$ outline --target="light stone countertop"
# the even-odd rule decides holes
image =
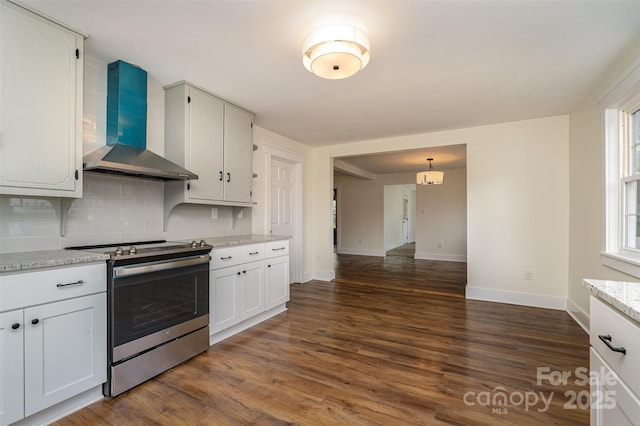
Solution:
[[[9,272],[51,267],[97,262],[104,261],[109,259],[109,255],[73,250],[57,249],[59,250],[49,250],[25,252],[5,253],[0,255],[0,272]]]
[[[639,323],[640,321],[640,283],[636,282],[629,282],[589,279],[583,279],[583,285],[590,290],[591,294],[608,303]]]
[[[208,244],[212,245],[214,249],[217,248],[237,245],[241,245],[257,243],[262,243],[274,241],[289,240],[291,236],[275,235],[251,234],[247,235],[243,235],[220,237],[206,237],[197,239],[204,239]]]
[[[109,259],[109,255],[97,253],[73,250],[57,249],[59,250],[50,250],[23,252],[8,253],[0,254],[0,273],[69,265],[104,261]],[[216,248],[274,241],[289,240],[291,236],[273,235],[250,234],[244,235],[220,237],[210,237],[198,238],[198,240],[203,239],[209,244]]]

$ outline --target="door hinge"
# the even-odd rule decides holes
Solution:
[[[191,98],[189,95],[187,98],[187,102],[190,103],[191,102]]]
[[[76,58],[79,59],[80,55],[80,52],[78,48],[75,51]]]
[[[79,172],[76,168],[75,173],[75,180],[79,180]]]

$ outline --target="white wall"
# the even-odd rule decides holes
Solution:
[[[569,301],[568,311],[584,326],[588,326],[589,306],[589,293],[582,285],[582,279],[589,278],[634,281],[639,280],[604,266],[600,260],[600,254],[605,245],[605,201],[604,176],[605,170],[604,121],[601,107],[598,106],[598,100],[622,78],[633,64],[640,62],[640,39],[631,50],[614,65],[602,81],[583,101],[570,117],[570,187],[571,191],[570,214],[570,246],[568,291]]]
[[[456,261],[467,261],[467,190],[466,169],[441,170],[445,173],[443,185],[416,185],[416,248],[415,259],[426,259]]]
[[[384,216],[383,220],[384,236],[384,250],[385,252],[404,243],[402,239],[403,201],[403,187],[400,185],[383,185],[383,206]]]
[[[461,261],[466,260],[466,173],[464,169],[445,169],[445,184],[426,186],[414,185],[416,173],[385,174],[376,176],[373,180],[361,179],[349,176],[336,176],[335,185],[338,190],[338,253],[363,255],[384,256],[387,250],[402,244],[402,199],[404,194],[409,195],[410,221],[410,241],[416,241],[416,258]],[[406,190],[407,185],[417,186],[415,191]],[[437,247],[438,242],[442,243],[442,248]]]
[[[441,132],[382,139],[317,148],[313,150],[311,173],[313,196],[311,215],[314,225],[308,250],[312,251],[313,269],[316,276],[332,276],[331,219],[332,158],[336,157],[467,143],[467,231],[468,289],[472,297],[501,300],[563,309],[566,301],[568,273],[569,195],[569,116],[553,117]],[[534,271],[534,281],[524,281],[524,270]]]
[[[349,176],[337,176],[335,182],[337,190],[337,222],[338,234],[337,249],[338,253],[377,256],[384,256],[385,247],[385,209],[384,186],[379,181],[362,179]]]

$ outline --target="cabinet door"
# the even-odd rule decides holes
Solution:
[[[280,257],[272,258],[266,260],[266,290],[267,302],[266,309],[270,309],[274,307],[289,301],[289,256],[282,256]]]
[[[0,81],[0,127],[2,131],[2,143],[0,147],[0,193],[12,194],[81,197],[82,153],[81,137],[82,109],[82,37],[77,34],[14,5],[2,2],[0,6]]]
[[[229,104],[225,104],[224,125],[224,151],[225,183],[224,196],[226,201],[251,203],[252,158],[252,115],[241,109]]]
[[[189,93],[190,122],[188,126],[190,130],[190,148],[187,168],[197,174],[199,178],[190,182],[189,198],[193,200],[222,200],[224,195],[223,140],[223,125],[224,103],[213,96],[190,86]]]
[[[24,417],[24,382],[23,373],[24,369],[23,360],[23,335],[24,329],[23,310],[18,310],[0,314],[0,425],[6,425],[16,421]]]
[[[100,384],[106,381],[106,293],[92,295],[48,304],[25,309],[25,417]]]
[[[265,311],[265,290],[264,263],[261,261],[242,265],[243,282],[242,287],[242,318],[246,319]]]
[[[241,320],[240,305],[240,287],[242,279],[241,267],[235,266],[211,271],[210,282],[210,333],[214,333],[236,324]]]

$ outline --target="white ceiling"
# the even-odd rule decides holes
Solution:
[[[261,0],[216,1],[164,0],[160,1],[50,0],[23,0],[27,4],[88,34],[85,53],[109,62],[119,58],[140,66],[162,85],[185,79],[255,113],[255,124],[313,147],[318,146],[570,113],[611,64],[640,34],[640,0],[610,0],[402,1],[293,1]],[[371,63],[361,72],[346,80],[324,80],[309,73],[301,64],[301,44],[306,34],[321,23],[354,22],[369,34],[371,45]]]
[[[432,163],[434,170],[440,170],[460,168],[466,168],[466,144],[427,148],[414,150],[345,157],[340,157],[339,160],[371,173],[378,174],[383,174],[405,172],[418,172],[428,170],[428,163],[427,158],[434,158]]]

